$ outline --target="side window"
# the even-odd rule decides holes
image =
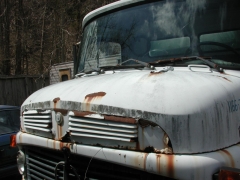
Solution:
[[[4,134],[8,133],[15,132],[19,131],[20,125],[20,114],[19,110],[8,110],[4,111],[0,111],[0,134]]]

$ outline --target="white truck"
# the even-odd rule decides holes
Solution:
[[[162,1],[122,0],[97,9],[86,15],[83,21],[83,35],[79,52],[75,54],[74,67],[74,79],[48,86],[34,93],[25,100],[21,107],[21,129],[15,138],[19,149],[17,159],[19,170],[22,175],[23,179],[51,180],[58,179],[122,179],[126,180],[139,179],[173,179],[192,180],[239,179],[240,159],[240,0],[167,0]]]

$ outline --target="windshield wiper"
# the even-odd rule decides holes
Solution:
[[[127,60],[122,62],[117,65],[118,66],[130,61],[133,61],[146,67],[147,68],[151,69],[152,70],[156,68],[154,66],[150,64],[139,60],[133,59],[129,59]]]
[[[195,60],[200,60],[204,62],[204,63],[208,65],[212,68],[218,71],[219,72],[223,72],[223,69],[220,67],[215,63],[211,61],[208,60],[212,58],[208,57],[203,57],[205,58],[197,56],[192,56],[190,57],[183,57],[175,58],[167,59],[159,60],[152,62],[148,63],[151,65],[162,64],[171,62],[173,63],[177,61]]]
[[[134,68],[138,68],[141,66],[133,64],[127,65],[122,65],[130,61],[133,61],[143,66],[140,67],[144,66],[147,69],[154,70],[155,68],[154,66],[150,64],[139,60],[133,59],[127,59],[127,60],[120,63],[116,65],[114,65],[100,66],[99,68],[104,71],[105,70],[110,69],[112,70],[121,68],[122,69]]]

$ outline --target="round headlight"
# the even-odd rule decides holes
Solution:
[[[22,151],[18,151],[17,158],[17,162],[19,173],[22,174],[24,173],[25,167],[24,169],[25,163],[25,155]]]

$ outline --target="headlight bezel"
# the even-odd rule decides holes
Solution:
[[[17,164],[18,170],[21,175],[24,175],[25,171],[25,163],[26,159],[25,161],[25,155],[23,151],[19,150],[17,154]]]

